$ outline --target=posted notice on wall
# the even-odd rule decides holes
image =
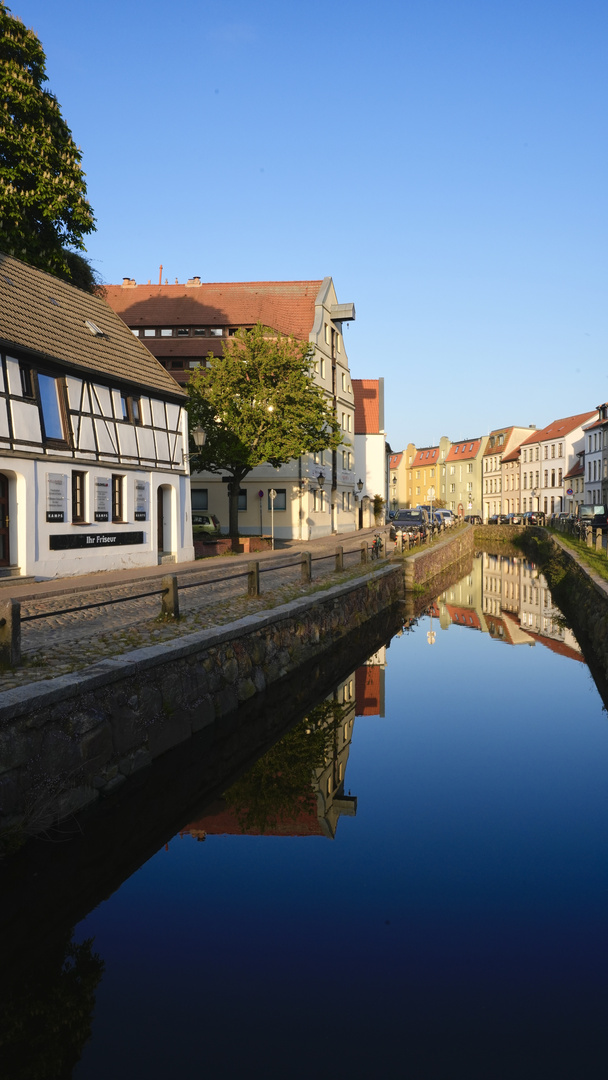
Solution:
[[[67,494],[67,476],[64,474],[52,473],[47,473],[47,485],[46,496],[47,500],[46,511],[46,522],[65,522],[66,518]]]
[[[135,480],[135,502],[134,521],[144,521],[148,520],[148,508],[149,504],[148,499],[148,482],[141,480]]]
[[[110,479],[107,477],[98,477],[95,478],[95,496],[94,519],[97,522],[109,522],[110,497]]]

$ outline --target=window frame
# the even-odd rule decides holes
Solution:
[[[124,514],[124,482],[125,478],[124,474],[113,474],[111,476],[111,508],[112,514],[111,519],[113,523],[124,523],[125,519]]]
[[[80,470],[72,470],[71,477],[71,520],[73,524],[83,524],[87,522],[86,505],[87,483],[87,472]]]
[[[65,377],[57,375],[45,369],[35,369],[30,369],[34,384],[35,400],[38,406],[40,420],[42,440],[45,445],[59,449],[72,449],[72,438],[67,399],[67,393]],[[50,379],[55,385],[59,423],[63,432],[63,437],[61,438],[47,434],[47,425],[45,418],[40,379]]]

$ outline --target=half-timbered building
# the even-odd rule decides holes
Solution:
[[[187,446],[188,438],[184,391],[104,301],[6,255],[0,254],[0,573],[44,578],[169,561],[182,561],[193,557]]]

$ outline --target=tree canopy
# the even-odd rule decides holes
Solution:
[[[3,248],[15,257],[68,280],[88,266],[87,261],[75,253],[84,250],[83,236],[95,230],[95,218],[86,197],[86,185],[80,164],[81,155],[63,118],[56,97],[42,86],[48,80],[45,70],[46,57],[41,44],[35,33],[11,15],[5,3],[0,0],[0,232]]]
[[[340,428],[330,403],[315,381],[311,370],[312,356],[310,343],[296,341],[258,324],[251,330],[240,330],[223,344],[222,358],[209,356],[208,365],[195,371],[188,386],[190,427],[203,426],[207,436],[205,445],[198,449],[191,440],[191,471],[227,472],[229,476],[229,530],[231,535],[238,535],[238,492],[244,477],[254,468],[266,462],[277,467],[305,453],[337,448],[341,441]]]

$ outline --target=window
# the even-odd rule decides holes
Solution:
[[[274,500],[274,511],[286,511],[286,489],[274,489],[276,492],[276,496]],[[270,511],[272,507],[272,502],[270,498],[270,494],[268,493],[268,510]],[[269,492],[272,489],[268,489]]]
[[[215,328],[210,328],[209,333],[210,336],[220,337],[223,336],[223,328],[219,327],[213,327]]]
[[[72,471],[72,523],[84,523],[86,519],[85,512],[85,497],[86,473],[79,471]]]
[[[470,473],[472,473],[473,469],[473,465],[472,463],[468,463],[467,467],[467,471]]]
[[[141,424],[140,413],[140,403],[138,398],[131,397],[125,394],[121,394],[121,399],[122,419],[137,424]]]
[[[352,417],[350,413],[347,418],[347,427],[349,432],[353,431],[352,430]]]
[[[208,511],[208,489],[198,488],[192,487],[191,492],[192,511]]]
[[[144,328],[143,331],[143,336],[146,337],[155,337],[156,335],[156,330],[153,328]]]
[[[342,383],[342,390],[346,392],[346,374],[342,373],[341,379]]]
[[[450,475],[454,475],[455,473],[455,466],[453,465],[451,466],[450,467]]]
[[[189,332],[189,328],[188,328],[181,327],[177,329],[177,336],[189,336],[190,330]]]
[[[45,439],[55,441],[66,442],[63,420],[63,387],[58,379],[38,372],[38,384]]]
[[[563,454],[563,444],[559,442],[558,447],[558,457],[562,458]]]
[[[238,511],[247,511],[247,489],[239,489],[238,498]]]
[[[535,460],[539,461],[539,447],[536,447],[535,450]]]
[[[548,457],[549,449],[548,445],[545,445],[544,448],[544,459],[547,459]]]
[[[313,508],[314,512],[321,512],[323,509],[323,492],[319,489],[315,488],[313,492]]]
[[[163,337],[172,337],[173,335],[173,330],[170,328],[161,328],[160,331],[160,336]]]
[[[342,430],[346,431],[347,426],[346,419],[346,415],[343,411],[342,414]]]
[[[450,493],[455,493],[456,486],[453,482],[451,485],[450,483]]]
[[[123,490],[124,478],[122,475],[112,474],[112,522],[121,522],[124,520],[123,515]]]
[[[22,392],[25,398],[34,398],[35,396],[33,386],[32,372],[30,368],[24,365],[20,364],[20,372]]]

